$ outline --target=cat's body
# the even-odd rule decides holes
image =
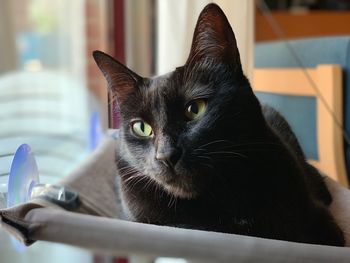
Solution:
[[[331,202],[331,197],[318,171],[307,163],[298,142],[286,121],[275,111],[268,107],[261,107],[242,71],[235,38],[225,16],[215,4],[207,6],[201,14],[197,25],[189,58],[184,66],[167,75],[151,79],[142,78],[103,53],[94,53],[95,59],[106,77],[112,90],[118,98],[122,120],[117,156],[118,180],[125,214],[128,219],[142,222],[264,237],[302,242],[343,246],[344,239],[341,231],[326,208]]]

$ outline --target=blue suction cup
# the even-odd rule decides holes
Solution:
[[[1,188],[2,191],[0,197],[1,204],[6,203],[8,208],[28,201],[36,197],[44,196],[63,202],[67,201],[65,187],[56,185],[42,184],[39,183],[39,175],[37,166],[34,155],[28,144],[22,144],[15,153],[11,166],[8,179],[7,188],[7,194],[6,190]],[[12,244],[18,252],[26,251],[26,247],[15,239],[11,237]]]
[[[39,184],[39,175],[37,165],[33,154],[30,147],[26,144],[22,144],[17,150],[14,156],[11,166],[8,181],[8,188],[7,207],[11,207],[27,201],[31,199],[31,193],[32,189],[35,185]]]
[[[27,201],[31,199],[31,193],[34,186],[39,184],[39,177],[37,165],[33,154],[30,147],[26,144],[22,144],[17,150],[14,156],[11,166],[8,180],[7,203],[7,207],[11,207]],[[13,245],[18,252],[22,252],[26,250],[26,247],[15,239],[11,237],[11,241]]]
[[[90,150],[94,150],[96,148],[103,137],[103,132],[102,130],[100,117],[98,112],[93,112],[90,118],[90,136],[89,140]]]

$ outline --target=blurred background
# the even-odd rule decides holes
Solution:
[[[32,148],[37,160],[41,181],[45,183],[53,183],[76,168],[96,146],[105,130],[118,127],[118,114],[115,102],[109,101],[105,82],[91,56],[92,50],[101,50],[110,54],[141,75],[148,76],[165,73],[184,63],[188,54],[194,27],[199,13],[209,0],[188,1],[184,0],[32,0],[0,0],[0,184],[5,185],[15,150],[21,143],[28,143]],[[281,37],[289,40],[309,38],[350,35],[350,0],[273,0],[259,1],[219,0],[215,2],[220,5],[226,14],[235,32],[245,73],[252,79],[253,75],[256,46],[267,41],[281,41]],[[0,262],[150,262],[154,259],[128,258],[113,259],[63,245],[39,242],[21,253],[14,247],[6,234],[0,232]]]

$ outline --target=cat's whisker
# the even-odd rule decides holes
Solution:
[[[208,159],[206,160],[210,160],[212,159],[208,156],[200,155],[196,155],[197,158]]]
[[[168,207],[171,208],[174,198],[174,195],[171,195],[170,202],[169,200]]]
[[[192,152],[201,154],[195,155],[195,158],[205,159],[211,162],[214,157],[216,161],[219,159],[225,159],[234,157],[249,158],[244,152],[277,152],[283,149],[283,145],[277,143],[255,142],[243,143],[235,144],[227,140],[216,140],[203,145],[204,146],[211,146],[215,144],[227,143],[227,145],[216,147],[216,151],[211,151],[204,147],[196,149]],[[209,167],[209,164],[200,163],[205,166]]]
[[[154,192],[155,199],[157,199],[158,196],[161,200],[161,198],[162,196],[164,191],[161,191],[161,187],[159,183],[154,183],[155,188],[153,189],[155,189]],[[160,191],[160,196],[159,194]]]
[[[210,168],[210,169],[215,170],[215,167],[214,166],[207,163],[199,162],[199,164]]]
[[[126,170],[128,171],[124,171],[124,173],[120,173],[121,178],[122,177],[125,177],[131,174],[136,173],[134,174],[139,173],[135,170]]]
[[[145,176],[141,176],[137,178],[136,177],[136,181],[131,180],[131,182],[130,180],[128,184],[127,184],[130,189],[131,192],[135,187],[138,184],[146,179],[149,179]]]
[[[143,186],[142,190],[148,191],[147,190],[151,185],[152,187],[153,181],[152,180],[148,180],[144,186]]]
[[[144,177],[146,177],[140,174],[136,174],[136,175],[130,177],[125,180],[124,179],[124,183],[128,183],[128,182],[133,180],[137,178]]]
[[[208,152],[205,154],[210,155],[218,155],[222,154],[231,155],[239,156],[244,158],[248,158],[249,157],[245,155],[240,153],[229,151],[217,151],[213,152]]]
[[[198,149],[194,149],[193,152],[204,152],[207,150],[203,148],[203,149],[196,148]]]
[[[123,167],[117,170],[120,172],[120,173],[124,171],[132,170],[136,170],[136,171],[138,170],[134,167],[130,166],[127,166]]]
[[[143,181],[145,178],[134,178],[134,180],[132,180],[128,181],[125,185],[131,190],[129,191],[132,191],[136,185]]]
[[[179,199],[175,198],[174,206],[174,210],[176,214],[177,206],[177,200]]]
[[[127,169],[135,169],[135,168],[130,166],[126,166],[118,169],[119,171],[120,172]]]
[[[283,145],[278,143],[259,142],[249,142],[245,143],[233,144],[229,144],[226,146],[223,147],[233,147],[250,146],[255,145],[270,146],[274,146],[283,147]]]
[[[168,208],[172,207],[170,206],[173,196],[171,193],[170,196],[168,204]]]
[[[253,150],[262,151],[267,151],[276,152],[280,150],[283,150],[284,148],[282,144],[275,143],[255,142],[249,142],[251,143],[230,144],[223,146],[216,147],[216,151],[232,150],[233,150],[238,154],[242,154],[239,152],[255,151]],[[197,149],[193,151],[196,152],[200,152],[202,156],[211,152],[213,152],[208,149]],[[259,146],[259,148],[256,147],[252,148],[247,148],[252,146]]]
[[[177,197],[172,194],[170,195],[170,199],[168,203],[168,207],[170,208],[174,205],[175,205],[175,209],[176,209]]]
[[[133,174],[137,175],[140,174],[141,175],[138,171],[134,170],[130,170],[132,171],[128,171],[122,174],[119,175],[123,178],[128,176],[129,175]]]
[[[271,148],[270,146],[264,147],[260,147],[265,145],[252,145],[254,144],[248,146],[260,146],[259,148],[257,147],[252,148],[246,147],[245,148],[239,147],[240,148],[234,147],[224,147],[217,149],[218,151],[225,150],[233,150],[238,153],[251,152],[283,152],[286,150],[282,147],[273,147]]]
[[[263,142],[248,142],[250,143],[245,143],[235,144],[232,146],[248,146],[255,145],[270,146],[274,146],[283,147],[283,145],[279,143],[275,143]]]
[[[224,143],[222,142],[229,143],[227,142],[232,143],[231,141],[227,140],[214,140],[216,141],[212,141],[210,142],[199,146],[197,149],[202,149],[207,146],[217,143]]]
[[[252,152],[256,151],[265,152],[280,152],[284,150],[282,149],[275,149],[259,148],[252,148],[248,149],[241,149],[238,151],[245,152]]]
[[[125,167],[118,170],[118,171],[120,175],[122,175],[131,171],[139,172],[135,169],[137,168],[131,167]]]

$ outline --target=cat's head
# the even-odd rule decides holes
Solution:
[[[234,34],[228,21],[221,9],[216,4],[209,4],[200,14],[195,30],[190,53],[185,65],[168,74],[152,78],[145,78],[138,75],[111,57],[99,51],[94,52],[94,57],[98,65],[108,82],[110,91],[116,96],[119,105],[121,116],[120,138],[121,156],[132,167],[142,174],[149,177],[160,185],[169,193],[181,198],[191,199],[199,195],[213,183],[220,172],[222,166],[232,164],[244,155],[234,151],[229,147],[252,134],[261,117],[259,113],[259,105],[242,70],[239,53]]]

